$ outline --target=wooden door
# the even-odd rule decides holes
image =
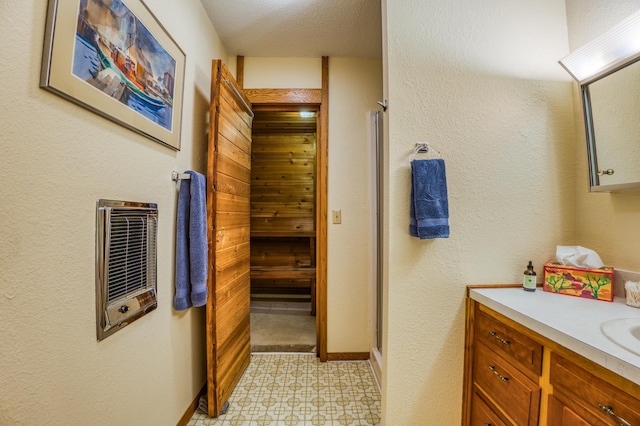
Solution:
[[[253,115],[249,102],[224,64],[219,60],[213,60],[212,75],[207,177],[208,187],[207,201],[208,217],[209,258],[210,265],[208,285],[210,294],[206,308],[207,378],[208,416],[215,417],[221,414],[225,404],[250,360],[250,185],[251,163],[251,128]]]

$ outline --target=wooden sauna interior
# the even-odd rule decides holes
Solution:
[[[251,266],[251,294],[253,300],[307,300],[311,302],[311,315],[315,315],[315,309],[316,183],[317,122],[315,113],[303,113],[295,107],[288,111],[255,108],[252,135],[250,260]]]

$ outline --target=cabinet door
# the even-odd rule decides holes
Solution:
[[[589,421],[590,424],[630,425],[640,425],[640,399],[626,393],[611,383],[598,377],[569,360],[555,353],[551,353],[550,382],[553,387],[553,393],[557,399]]]
[[[470,426],[507,426],[493,410],[479,397],[477,392],[474,392],[471,413],[471,421]]]
[[[548,404],[549,402],[548,413],[548,419],[547,426],[590,426],[590,423],[585,420],[558,400],[553,395],[549,395]]]

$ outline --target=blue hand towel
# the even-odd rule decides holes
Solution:
[[[194,306],[198,307],[206,304],[208,292],[207,284],[208,272],[208,253],[207,224],[206,187],[206,178],[202,174],[191,171],[187,171],[191,175],[190,192],[191,197],[190,212],[189,241],[190,273],[191,293],[191,300]]]
[[[176,269],[174,306],[175,310],[185,310],[192,306],[202,306],[206,304],[208,292],[207,284],[208,268],[208,250],[206,200],[206,180],[204,176],[196,172],[186,171],[192,178],[180,180],[176,226]]]
[[[449,226],[448,196],[447,189],[445,164],[443,159],[427,159],[425,160],[413,160],[411,164],[412,173],[411,178],[410,230],[410,235],[421,239],[448,238],[450,233]]]
[[[177,310],[185,310],[192,306],[190,298],[189,255],[189,246],[188,242],[189,234],[190,200],[190,181],[185,179],[179,180],[179,189],[176,222],[176,248],[175,271],[175,285],[174,308]]]

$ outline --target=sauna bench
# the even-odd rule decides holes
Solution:
[[[275,244],[278,239],[297,239],[299,238],[308,240],[307,247],[307,253],[308,257],[307,262],[301,261],[294,255],[290,258],[286,260],[286,264],[251,264],[250,269],[250,278],[253,280],[276,280],[288,280],[283,286],[290,287],[298,287],[296,280],[305,280],[304,288],[308,288],[310,292],[311,304],[310,315],[316,316],[316,279],[315,256],[315,232],[277,231],[278,232],[263,231],[257,232],[251,232],[251,239],[267,239]]]
[[[600,325],[606,321],[622,318],[640,318],[640,310],[626,305],[623,298],[614,298],[614,302],[606,302],[544,292],[539,288],[534,292],[524,292],[520,286],[468,286],[466,321],[463,410],[463,425],[557,425],[622,424],[599,405],[612,407],[616,415],[626,419],[633,425],[640,424],[640,357],[611,342],[600,330]]]
[[[251,231],[250,236],[260,238],[265,238],[270,237],[268,238],[287,237],[294,238],[298,237],[303,238],[315,238],[315,232],[297,231]]]

